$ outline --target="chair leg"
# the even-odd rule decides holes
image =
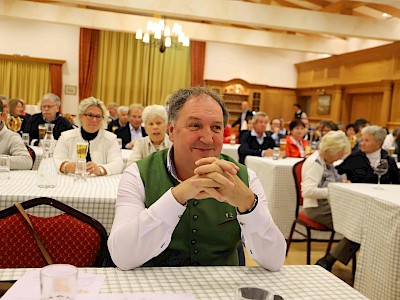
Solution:
[[[331,249],[332,244],[334,239],[335,231],[332,231],[328,244],[326,252],[326,255],[329,254],[329,253]]]
[[[287,242],[286,257],[288,254],[289,248],[291,243],[293,234],[296,226],[296,220],[295,220],[292,225],[291,229]]]
[[[310,265],[311,247],[311,231],[309,227],[308,226],[306,227],[307,233],[307,265]]]

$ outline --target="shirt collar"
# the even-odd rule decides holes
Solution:
[[[250,136],[256,136],[258,139],[259,137],[255,130],[253,129],[252,129],[250,134],[252,135]],[[264,131],[263,134],[262,138],[266,137],[266,133]]]
[[[132,123],[129,123],[129,127],[131,132],[137,132],[141,131],[141,127],[138,127],[137,131],[131,124]]]
[[[183,182],[179,179],[178,179],[173,157],[174,157],[174,149],[173,144],[169,149],[167,157],[167,169],[170,174],[179,182]]]

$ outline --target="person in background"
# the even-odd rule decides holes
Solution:
[[[241,241],[245,244],[250,257],[263,267],[272,271],[277,271],[282,267],[285,257],[286,243],[282,234],[271,218],[262,185],[254,172],[225,155],[221,154],[223,142],[223,130],[227,123],[229,114],[223,100],[216,92],[201,86],[177,91],[170,96],[168,115],[168,132],[173,145],[170,149],[158,151],[126,168],[122,176],[118,191],[114,221],[108,241],[108,246],[112,259],[118,268],[125,270],[133,269],[142,266],[150,266],[154,267],[238,265],[238,246]]]
[[[334,182],[344,182],[333,165],[335,161],[339,160],[350,152],[349,140],[343,131],[330,131],[321,139],[320,148],[307,158],[302,167],[302,179],[301,188],[303,199],[303,210],[305,215],[309,218],[332,229],[333,225],[330,205],[328,199],[328,184]],[[318,260],[317,264],[330,271],[334,263],[338,260],[347,265],[358,249],[360,245],[345,238],[343,238],[326,256]]]
[[[128,123],[129,117],[129,107],[125,106],[119,106],[117,110],[118,114],[118,118],[108,123],[107,130],[111,132],[115,133],[115,130],[126,125]]]
[[[248,122],[248,120],[251,120],[253,116],[253,114],[251,110],[249,110],[249,105],[247,101],[242,101],[241,104],[241,108],[242,112],[239,118],[232,124],[232,128],[236,126],[237,125],[239,125],[239,136],[243,130],[248,130],[247,126]]]
[[[62,132],[68,130],[73,129],[72,125],[67,119],[60,115],[59,110],[60,104],[60,98],[56,95],[52,93],[49,93],[44,95],[40,102],[41,113],[37,113],[32,115],[28,121],[24,129],[24,133],[29,133],[31,143],[35,139],[34,144],[38,146],[39,140],[39,130],[38,128],[39,124],[43,124],[48,123],[54,124],[53,133],[54,139],[58,140]]]
[[[282,132],[281,128],[282,128],[281,120],[278,118],[273,118],[271,121],[271,131],[269,132],[271,136],[271,137],[274,141],[276,147],[279,147],[280,141],[281,138],[285,138],[287,136]]]
[[[118,117],[118,111],[117,113],[118,105],[114,102],[110,102],[107,106],[107,108],[109,116],[108,123],[112,121],[117,119]]]
[[[145,129],[142,125],[142,118],[143,106],[140,104],[132,104],[129,108],[129,122],[124,126],[119,128],[114,132],[117,136],[117,137],[122,139],[122,147],[125,149],[132,149],[134,146],[136,141],[141,138],[147,136]]]
[[[54,157],[57,168],[60,172],[66,174],[70,173],[74,174],[76,169],[77,153],[77,143],[87,141],[88,145],[86,170],[88,174],[92,174],[98,176],[110,175],[122,173],[123,169],[123,162],[120,149],[115,135],[105,130],[107,117],[107,110],[103,102],[93,97],[91,97],[81,101],[78,108],[79,114],[79,120],[81,127],[71,130],[63,132],[54,149]]]
[[[10,155],[10,170],[28,170],[32,168],[33,161],[30,155],[19,134],[16,133],[8,129],[5,125],[8,116],[4,109],[3,101],[0,101],[0,155]]]
[[[356,183],[378,183],[378,177],[374,172],[374,167],[378,164],[380,159],[384,159],[388,160],[389,168],[388,172],[381,177],[381,183],[386,184],[399,184],[399,170],[394,159],[388,155],[386,151],[381,148],[386,135],[386,133],[384,129],[378,126],[367,126],[361,130],[361,138],[360,149],[356,152],[352,152],[341,164],[336,167],[339,174],[346,174],[348,181]]]
[[[135,162],[148,156],[152,153],[160,150],[167,149],[171,147],[172,143],[166,133],[167,129],[167,124],[168,120],[167,113],[164,106],[160,105],[152,105],[146,107],[143,111],[143,118],[145,130],[148,135],[136,141],[135,146],[132,150],[130,157],[126,165],[129,165],[133,162]]]
[[[308,119],[307,115],[306,113],[302,111],[301,105],[297,103],[295,103],[294,105],[293,103],[294,119]]]
[[[351,123],[346,126],[346,135],[350,143],[350,147],[352,152],[355,151],[353,150],[357,143],[357,140],[355,132],[355,128],[354,124]]]
[[[10,115],[16,119],[17,118],[21,119],[21,122],[18,122],[21,124],[20,128],[16,128],[12,131],[19,132],[17,133],[23,132],[25,127],[31,116],[30,114],[25,114],[24,116],[24,103],[21,98],[10,99],[8,106],[9,104],[9,109]]]
[[[307,151],[308,142],[304,138],[305,126],[303,122],[299,119],[295,119],[289,124],[290,134],[286,137],[286,141],[285,152],[287,157],[295,157],[299,158],[304,157],[308,154]]]
[[[0,95],[0,99],[3,105],[3,111],[8,117],[9,112],[9,108],[8,104],[9,100],[7,96],[3,95]]]
[[[225,128],[224,129],[224,134],[223,132],[224,137],[224,141],[222,141],[226,144],[227,144],[231,143],[232,129],[231,125],[227,124]],[[236,142],[236,137],[235,139],[235,144]]]
[[[271,132],[266,132],[266,128],[268,120],[268,118],[265,112],[257,112],[253,117],[253,130],[247,132],[243,134],[240,138],[241,143],[238,150],[239,158],[239,163],[245,164],[244,163],[247,155],[264,157],[262,156],[272,156],[273,149],[275,146],[275,142],[271,136]]]
[[[356,135],[356,145],[352,148],[352,152],[356,152],[360,149],[361,137],[362,134],[361,133],[362,129],[367,126],[370,126],[371,124],[368,120],[361,118],[356,120],[355,120],[354,124]]]
[[[393,131],[393,132],[386,135],[384,142],[382,146],[382,150],[383,149],[387,151],[392,147],[395,147],[395,141],[398,136],[398,135],[400,131],[400,127],[396,127]]]

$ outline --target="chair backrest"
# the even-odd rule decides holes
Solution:
[[[296,209],[296,218],[298,215],[299,209],[303,204],[303,198],[301,193],[302,171],[302,167],[304,163],[305,159],[303,159],[295,164],[292,169],[293,176],[295,184],[296,192],[296,200],[297,204]]]
[[[29,215],[30,220],[53,261],[53,263],[70,264],[80,267],[101,267],[107,252],[107,233],[103,225],[89,216],[65,204],[53,199],[43,197],[26,201],[21,204],[25,210],[40,205],[46,205],[54,207],[65,213],[60,215],[46,218]],[[0,211],[0,268],[11,268],[44,267],[46,263],[34,239],[31,229],[15,206],[13,206],[4,210]]]
[[[35,162],[36,156],[36,154],[32,148],[28,145],[26,145],[26,147],[32,159],[32,166],[31,170],[32,169]]]

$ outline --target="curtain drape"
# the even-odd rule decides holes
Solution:
[[[79,94],[80,100],[84,99],[92,95],[93,82],[94,78],[94,74],[96,65],[99,41],[99,31],[93,29],[81,28],[80,31],[79,63]]]
[[[166,97],[172,92],[180,88],[187,87],[190,83],[190,49],[185,47],[175,48],[168,48],[164,53],[160,53],[158,46],[149,45],[135,39],[135,35],[130,33],[125,33],[105,31],[100,31],[98,57],[93,87],[93,95],[106,103],[115,102],[121,105],[129,105],[133,103],[140,103],[145,106],[152,104],[165,104]]]
[[[205,42],[195,41],[191,41],[191,47],[190,45],[191,51],[191,85],[194,86],[200,85],[204,85],[204,74],[205,58],[206,44]]]
[[[62,92],[62,65],[58,64],[49,64],[50,77],[51,87],[51,92],[55,94],[61,98]]]
[[[43,95],[51,90],[49,63],[44,63],[12,60],[0,59],[0,93],[12,98],[23,98],[27,104],[31,104],[36,105]]]

